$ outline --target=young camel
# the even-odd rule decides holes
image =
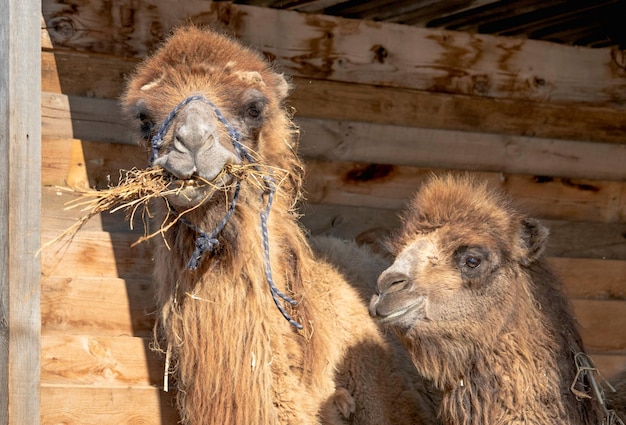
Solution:
[[[549,231],[539,222],[520,213],[504,194],[468,174],[436,177],[422,187],[410,204],[403,218],[403,227],[390,244],[396,261],[379,276],[376,293],[371,299],[370,314],[385,325],[395,330],[407,348],[418,371],[444,393],[439,413],[445,424],[482,425],[514,425],[600,424],[607,413],[592,393],[591,373],[577,374],[577,364],[588,365],[582,341],[569,305],[557,279],[547,266],[542,256]]]
[[[165,223],[163,237],[154,238],[154,280],[157,286],[159,314],[156,332],[158,341],[171,359],[169,372],[177,383],[179,411],[184,424],[257,425],[370,424],[434,424],[434,411],[427,397],[423,398],[412,363],[397,355],[372,318],[357,289],[338,270],[312,253],[293,207],[301,192],[302,164],[297,155],[297,133],[284,103],[291,86],[262,56],[233,39],[209,30],[188,27],[177,30],[154,55],[140,65],[130,80],[123,98],[124,109],[139,132],[139,140],[151,150],[151,164],[164,169],[181,189],[151,209],[157,224]]]

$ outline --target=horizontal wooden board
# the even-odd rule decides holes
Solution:
[[[571,298],[579,298],[605,300],[618,299],[626,299],[626,261],[621,260],[597,258],[574,258],[551,256],[550,260],[553,268],[560,277],[568,283],[564,287]],[[99,218],[92,219],[84,230],[89,234],[95,234],[103,230],[102,237],[107,239],[109,233],[130,232],[132,238],[138,238],[142,234],[137,231],[133,232],[129,230],[128,223],[118,213],[112,217],[104,216],[111,219],[111,224],[106,220],[104,225]],[[48,206],[46,215],[42,219],[42,223],[50,228],[54,224],[61,230],[67,228],[74,220],[71,215],[64,215],[64,222],[54,214],[51,219],[50,215],[55,211],[55,206]],[[559,228],[559,232],[553,232],[551,238],[569,239],[561,236],[567,226],[561,228],[558,222],[552,220],[549,224]],[[556,251],[567,248],[566,244],[562,247],[557,246],[555,242],[550,242],[548,252]],[[314,229],[315,234],[330,234],[334,233],[332,229]],[[381,231],[377,234],[375,224],[370,236],[386,237],[386,232]],[[604,236],[610,235],[610,231],[596,233],[597,238],[595,242],[601,241]],[[579,223],[568,225],[573,229],[571,233],[575,236]],[[335,218],[334,224],[340,226],[343,218],[340,216]],[[136,258],[140,262],[149,262],[148,258]],[[141,294],[139,299],[145,299],[145,294]],[[43,197],[44,203],[49,195]],[[608,230],[611,230],[612,226],[608,226]],[[149,265],[141,267],[147,269]],[[367,238],[362,241],[367,243]],[[68,257],[73,254],[67,253]],[[120,220],[115,222],[114,218]],[[121,270],[122,274],[127,273]]]
[[[311,161],[306,164],[307,173],[306,190],[308,199],[313,203],[318,203],[378,208],[401,209],[425,181],[433,174],[443,174],[449,170],[421,168],[395,165],[329,161]],[[531,215],[544,218],[587,221],[626,222],[626,183],[609,181],[589,180],[497,173],[476,173],[482,178],[503,189],[516,199]]]
[[[579,259],[551,257],[550,262],[552,268],[565,283],[564,290],[569,297],[602,300],[621,300],[626,301],[626,261],[620,260],[594,259]]]
[[[72,188],[94,188],[103,189],[117,183],[123,170],[146,168],[148,155],[145,149],[135,145],[101,142],[62,138],[63,139],[44,137],[42,141],[42,186],[66,186]]]
[[[129,224],[121,213],[115,215],[103,214],[89,220],[84,232],[80,232],[75,238],[75,243],[66,246],[68,241],[64,239],[46,248],[41,254],[44,261],[44,272],[49,271],[65,256],[69,259],[78,254],[76,261],[80,262],[81,246],[92,257],[98,249],[102,249],[96,254],[101,256],[106,252],[116,253],[120,256],[128,254],[148,256],[149,243],[140,243],[132,252],[130,246],[138,241],[143,234],[143,224],[138,219],[134,223],[134,230],[130,231]],[[609,224],[594,222],[581,222],[543,219],[544,224],[550,229],[547,252],[550,256],[559,257],[588,258],[626,260],[626,224],[622,223]],[[349,239],[364,237],[370,232],[375,239],[384,238],[388,232],[399,227],[398,210],[343,206],[339,205],[305,203],[300,210],[304,213],[300,221],[314,234],[328,234]],[[59,201],[44,208],[42,219],[44,233],[42,239],[44,245],[53,239],[57,238],[74,223],[79,215],[75,210],[63,212],[63,203]],[[113,261],[101,267],[93,264],[91,272],[103,273],[108,268],[120,268],[120,273],[130,277],[145,275],[146,269],[120,257],[120,261],[103,256],[98,262]],[[45,202],[49,198],[68,199],[63,195],[52,194],[43,198]],[[107,244],[111,242],[112,234],[115,238],[113,247]],[[114,233],[97,233],[102,230]],[[88,250],[93,241],[93,250]]]
[[[66,258],[62,261],[70,266],[63,269],[64,274],[42,279],[42,324],[44,333],[112,335],[147,335],[151,327],[150,304],[146,304],[151,289],[146,280],[130,280],[114,279],[116,273],[120,272],[114,265],[106,272],[112,276],[107,279],[81,279],[76,276],[91,276],[88,265],[74,264],[81,259]],[[577,298],[573,299],[577,315],[582,325],[585,339],[593,350],[626,350],[626,323],[622,323],[626,316],[626,301],[587,299]],[[616,270],[623,269],[624,264],[613,263],[614,269],[598,270],[596,262],[592,262],[592,272],[600,272],[594,279],[599,282],[595,293],[610,291],[624,292],[626,284],[623,280],[611,284],[606,282],[602,273],[607,270],[610,278]],[[567,292],[576,293],[586,283],[571,275],[564,275],[564,285]],[[574,260],[569,259],[567,267],[580,270],[580,276],[588,276],[590,272],[585,270],[587,259]],[[150,264],[146,257],[134,256],[134,267],[146,267]],[[116,258],[103,258],[103,263],[115,265]]]
[[[173,0],[163,1],[149,0],[123,7],[121,12],[105,2],[99,1],[69,5],[59,0],[44,2],[43,15],[52,45],[57,48],[140,57],[146,56],[175,25],[188,21],[204,24],[213,23],[255,46],[277,62],[289,75],[373,85],[407,87],[422,90],[494,97],[556,102],[583,102],[624,106],[624,71],[614,62],[610,49],[594,49],[578,48],[545,42],[421,28],[411,26],[344,19],[332,16],[314,15],[267,8],[194,0],[187,1],[183,7]]]
[[[591,352],[591,356],[593,361],[595,365],[598,369],[601,374],[607,379],[616,375],[620,372],[626,370],[626,355],[622,354],[613,354],[595,353]]]
[[[127,283],[121,280],[109,279],[98,281],[92,278],[59,278],[42,282],[42,333],[47,337],[53,338],[87,335],[94,337],[139,336],[150,337],[153,318],[150,314],[154,307],[141,309],[136,306],[143,303],[138,298],[139,293],[146,295],[150,292],[143,288],[126,288]],[[626,300],[599,300],[575,298],[572,302],[576,316],[580,324],[583,338],[589,349],[599,352],[606,351],[617,351],[626,353]],[[564,289],[579,283],[568,279],[564,281]],[[579,268],[584,271],[585,260],[581,260]],[[103,375],[111,372],[104,369]],[[104,377],[98,375],[98,379],[104,379]]]
[[[362,122],[307,118],[296,115],[296,120],[301,128],[300,151],[303,156],[328,161],[346,161],[426,167],[459,169],[581,178],[616,180],[626,180],[626,149],[623,145],[585,141],[577,141],[490,133],[488,129],[479,128],[473,131],[449,130]],[[593,140],[594,135],[589,135],[589,140]],[[432,127],[426,122],[425,127]]]
[[[88,276],[97,277],[144,278],[151,276],[151,258],[149,242],[133,246],[138,240],[138,236],[134,234],[84,231],[80,231],[71,240],[63,239],[52,245],[48,246],[40,252],[42,260],[42,274],[44,278],[50,276]],[[45,230],[42,233],[42,245],[57,238],[63,231]]]
[[[68,386],[129,387],[148,387],[163,388],[164,364],[164,357],[150,349],[151,341],[147,339],[135,337],[113,337],[94,335],[83,335],[43,334],[42,339],[42,362],[41,381],[43,385]]]
[[[305,158],[307,196],[310,202],[378,208],[400,209],[430,175],[444,173],[450,170],[380,164],[332,161],[323,161]],[[477,174],[508,192],[533,215],[543,218],[608,222],[626,222],[626,182],[552,177],[544,176],[481,172]],[[103,189],[116,184],[122,171],[144,166],[146,154],[143,148],[129,145],[82,141],[71,139],[43,139],[44,155],[42,159],[42,184],[73,188],[89,187]],[[67,159],[63,160],[57,152],[66,152]],[[67,201],[69,194],[56,199]],[[56,200],[52,196],[49,201]]]
[[[42,137],[56,138],[54,137],[94,140],[109,142],[133,143],[131,139],[129,126],[122,119],[117,102],[109,99],[89,98],[44,93],[42,95]]]
[[[293,81],[295,87],[288,101],[296,109],[296,118],[315,118],[344,121],[354,121],[401,126],[468,131],[473,132],[572,140],[623,143],[626,138],[626,113],[617,109],[576,104],[562,105],[440,93],[302,78],[295,77]],[[117,99],[124,88],[122,81],[131,73],[137,62],[123,57],[56,51],[42,53],[42,91],[70,96],[65,102],[73,107],[83,121],[89,116],[77,109],[85,104],[81,97]],[[101,108],[99,118],[115,122],[115,132],[107,137],[119,137],[118,141],[129,140],[128,135],[121,131],[117,102],[108,105],[91,102]],[[48,109],[48,102],[44,101],[44,135],[69,134],[67,124],[62,134],[53,119],[58,119],[61,112]],[[93,133],[84,135],[90,129],[75,118],[75,138],[97,140]],[[56,128],[57,133],[48,133]]]
[[[301,128],[300,152],[303,157],[334,161],[339,160],[428,167],[465,169],[593,179],[626,180],[626,170],[620,165],[626,162],[626,149],[624,145],[512,136],[461,131],[422,129],[414,127],[300,118],[298,122]],[[43,173],[58,180],[64,176],[53,174],[55,170],[74,158],[74,164],[79,160],[77,146],[59,145],[74,137],[84,140],[82,148],[87,157],[85,163],[92,168],[112,166],[124,156],[122,147],[115,147],[102,164],[97,163],[97,154],[108,148],[95,145],[96,140],[133,145],[128,129],[121,128],[118,104],[111,100],[80,98],[74,101],[72,96],[44,93],[43,115],[44,139],[42,146],[44,163]],[[132,161],[128,158],[127,162],[143,168],[147,154],[138,154]],[[85,108],[92,112],[77,112],[81,125],[71,125],[75,113],[70,109],[70,102],[74,111]],[[114,125],[105,136],[102,132],[102,124],[106,121]],[[67,108],[64,114],[57,108]],[[93,126],[87,125],[92,121],[97,123]]]
[[[303,214],[301,221],[313,234],[333,235],[341,238],[362,240],[375,242],[383,240],[389,232],[399,227],[398,211],[394,210],[325,204],[305,203],[302,208]],[[593,222],[583,222],[552,220],[542,220],[550,230],[550,236],[546,251],[549,256],[560,257],[612,259],[619,260],[626,260],[626,223],[619,223],[609,224]]]
[[[133,386],[128,388],[81,385],[72,385],[52,384],[44,382],[42,388],[42,424],[56,425],[60,423],[71,425],[96,424],[100,425],[137,424],[174,424],[178,419],[173,404],[171,393],[165,393],[155,387]],[[606,378],[626,368],[626,355],[592,353],[592,357],[599,370]],[[144,355],[138,348],[121,356],[116,366],[125,368],[134,367],[137,361],[134,357],[140,358]],[[118,352],[127,344],[116,338],[107,341],[107,349],[113,352]],[[41,378],[45,381],[48,374],[44,368]],[[47,338],[44,338],[44,346],[47,346]],[[77,373],[72,369],[69,373]],[[131,374],[139,376],[137,372]],[[98,338],[98,342],[104,341]],[[142,366],[141,371],[146,370]],[[66,352],[57,354],[62,355]]]
[[[49,231],[51,236],[60,237],[64,231],[68,230],[77,223],[79,219],[87,214],[87,211],[82,211],[81,207],[72,207],[73,202],[80,202],[82,199],[79,193],[75,192],[70,192],[67,187],[42,187],[42,205],[44,205],[44,211],[41,216],[41,223],[42,229]],[[95,215],[85,222],[80,230],[93,231],[104,231],[112,233],[133,233],[137,239],[143,234],[144,225],[141,218],[138,213],[131,226],[130,220],[123,209],[114,213],[106,212]]]
[[[572,302],[575,315],[580,325],[580,331],[584,342],[587,348],[592,351],[626,351],[626,301],[607,301],[574,299]]]
[[[607,224],[587,222],[571,222],[552,220],[543,220],[550,230],[550,235],[546,251],[547,255],[558,257],[591,258],[603,259],[626,260],[626,223]]]
[[[139,336],[151,336],[155,318],[155,295],[148,275],[143,279],[123,279],[116,277],[96,277],[84,272],[66,270],[66,275],[43,277],[41,281],[41,312],[42,334],[47,335]],[[109,273],[113,276],[116,272],[114,267]],[[74,269],[87,268],[83,266]]]
[[[42,368],[41,377],[43,386],[54,386],[63,392],[63,387],[83,386],[88,389],[94,386],[106,388],[132,387],[142,390],[146,387],[162,388],[163,382],[164,361],[163,356],[150,350],[150,341],[146,339],[127,337],[96,337],[89,335],[43,335],[42,340]],[[608,354],[600,352],[591,352],[592,359],[602,374],[607,378],[626,368],[626,354]]]
[[[145,387],[138,388],[132,387],[126,388],[122,387],[116,388],[77,386],[64,386],[42,385],[41,390],[41,425],[148,425],[177,424],[180,419],[174,405],[171,393],[165,393],[157,388]]]

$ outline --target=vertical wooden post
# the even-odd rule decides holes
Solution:
[[[41,172],[41,51],[40,34],[41,0],[0,0],[0,425],[31,425],[40,423],[39,393],[40,389],[40,261],[36,255],[40,242]]]

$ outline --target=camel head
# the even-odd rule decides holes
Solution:
[[[522,269],[537,259],[542,252],[548,232],[541,224],[516,212],[506,197],[482,183],[466,175],[434,178],[423,186],[412,201],[404,218],[404,228],[391,244],[395,262],[381,274],[377,282],[377,291],[370,303],[370,314],[402,333],[418,332],[422,335],[447,335],[454,338],[483,338],[485,335],[472,335],[490,329],[497,332],[519,298],[527,290],[517,277],[524,273]],[[477,321],[491,323],[491,326],[476,326]]]
[[[150,165],[162,167],[182,189],[169,199],[173,205],[192,206],[206,200],[208,189],[230,184],[234,176],[221,172],[228,166],[250,162],[267,163],[280,167],[284,165],[287,173],[296,173],[295,144],[290,121],[281,106],[289,91],[289,85],[283,76],[273,70],[268,62],[258,54],[226,36],[193,27],[178,29],[154,55],[139,66],[129,83],[122,101],[126,116],[132,120],[140,142],[151,150]]]

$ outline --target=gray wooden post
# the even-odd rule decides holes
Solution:
[[[40,38],[41,0],[0,0],[0,425],[28,425],[40,423],[40,352],[41,348],[40,297],[40,260],[36,255],[40,242],[41,170],[41,43]]]

